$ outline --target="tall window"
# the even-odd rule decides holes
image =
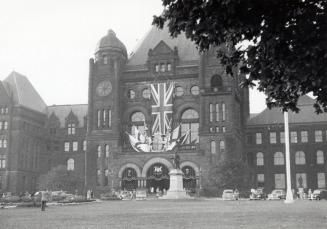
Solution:
[[[75,124],[73,123],[69,123],[68,126],[68,135],[74,135],[76,131],[75,128]]]
[[[188,109],[184,111],[181,117],[181,121],[182,123],[181,128],[181,132],[182,136],[188,132],[189,132],[189,134],[185,142],[185,144],[194,144],[199,142],[199,137],[198,133],[199,125],[199,116],[197,111],[193,109]]]
[[[216,109],[216,121],[218,122],[220,120],[220,116],[219,111],[220,113],[219,108],[219,104],[217,103],[215,107]]]
[[[104,55],[103,58],[103,64],[106,64],[104,65],[108,64],[108,56]]]
[[[213,122],[213,104],[210,103],[209,106],[209,121],[212,122]]]
[[[223,140],[222,139],[219,143],[219,149],[220,153],[226,152],[225,151],[225,141]]]
[[[284,165],[284,154],[281,152],[276,152],[274,155],[274,165]]]
[[[141,112],[137,112],[133,113],[131,117],[131,121],[132,127],[135,127],[133,128],[132,128],[131,132],[133,133],[131,134],[135,134],[135,128],[142,133],[144,132],[145,117],[143,113]]]
[[[73,141],[73,151],[78,151],[78,142],[77,141]]]
[[[315,142],[322,142],[322,131],[320,130],[316,130],[315,133]]]
[[[281,173],[283,174],[275,174],[275,188],[278,189],[285,189],[285,174]]]
[[[297,132],[296,131],[292,131],[291,134],[291,143],[297,143],[298,142],[297,137]]]
[[[103,115],[102,126],[105,127],[107,126],[107,115],[108,117],[107,110],[105,109],[103,109],[102,113],[103,111]]]
[[[285,133],[284,132],[280,132],[280,143],[285,143]]]
[[[106,158],[109,158],[110,151],[109,150],[109,145],[105,145],[105,152]]]
[[[308,142],[308,131],[301,131],[301,142],[305,143]]]
[[[0,169],[2,169],[6,168],[6,155],[0,155]]]
[[[317,164],[324,164],[324,155],[323,151],[319,150],[318,150],[316,154],[317,159],[316,160]]]
[[[8,128],[8,122],[6,120],[4,123],[4,130],[7,130]]]
[[[101,150],[102,152],[100,144],[97,148],[97,152],[98,158],[101,158],[102,154]]]
[[[296,173],[296,187],[299,188],[307,188],[307,178],[306,173]]]
[[[210,143],[210,148],[211,154],[216,154],[216,143],[213,139]]]
[[[264,187],[264,183],[265,179],[264,178],[264,174],[257,174],[257,186],[260,187]]]
[[[259,152],[256,154],[256,164],[257,166],[261,166],[264,165],[264,157],[263,153]]]
[[[317,182],[318,188],[324,188],[326,187],[325,178],[325,173],[317,173]]]
[[[70,142],[64,142],[64,150],[65,152],[69,152],[70,148]]]
[[[262,144],[262,134],[260,133],[256,133],[256,144]]]
[[[226,119],[226,108],[225,103],[222,103],[222,121],[225,121]]]
[[[305,157],[305,153],[303,151],[299,151],[295,153],[295,164],[300,165],[304,165],[306,162]]]
[[[276,132],[270,132],[270,143],[272,144],[276,144],[277,140],[276,139]]]
[[[4,122],[0,121],[0,130],[4,129],[3,128],[3,123]]]
[[[83,151],[86,151],[87,147],[87,141],[85,139],[83,142]]]
[[[101,126],[101,110],[97,110],[97,127],[100,128]]]
[[[67,170],[69,171],[73,171],[74,169],[74,159],[71,158],[67,160]]]
[[[211,89],[216,91],[217,90],[221,87],[222,87],[223,83],[222,85],[222,80],[221,76],[217,75],[213,75],[211,79]]]

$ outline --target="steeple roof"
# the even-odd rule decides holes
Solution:
[[[125,45],[117,38],[115,33],[114,31],[110,29],[107,34],[106,36],[102,37],[98,43],[97,44],[95,52],[96,53],[100,51],[107,50],[117,50],[123,52],[123,53],[127,58],[127,53]]]
[[[178,36],[176,38],[172,38],[169,33],[168,27],[166,26],[161,30],[154,25],[138,44],[130,56],[127,65],[142,65],[146,64],[149,49],[152,49],[156,47],[160,41],[164,41],[173,51],[176,46],[178,50],[179,60],[184,61],[199,60],[199,54],[195,44],[193,42],[186,38],[184,33],[182,33]]]
[[[39,112],[44,113],[46,112],[46,104],[27,78],[23,75],[14,71],[3,81],[9,96],[12,97],[13,101],[15,105],[19,105]]]

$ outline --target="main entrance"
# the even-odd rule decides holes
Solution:
[[[122,178],[122,183],[121,185],[123,190],[126,190],[131,191],[137,189],[137,174],[134,168],[127,168],[123,171]]]
[[[160,163],[156,163],[151,166],[150,167],[147,172],[147,179],[146,186],[149,192],[151,193],[151,192],[155,193],[158,191],[168,190],[169,188],[169,171],[167,167],[164,164]]]

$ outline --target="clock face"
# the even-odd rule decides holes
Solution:
[[[100,82],[96,88],[96,93],[97,91],[98,96],[105,96],[109,95],[112,89],[112,87],[111,82],[106,80],[107,81],[104,81]]]

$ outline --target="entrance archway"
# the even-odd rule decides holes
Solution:
[[[167,166],[161,163],[153,163],[155,164],[151,165],[147,171],[146,178],[147,179],[146,186],[149,192],[151,193],[151,192],[155,193],[158,191],[168,190],[170,181],[169,180],[169,170]]]
[[[183,177],[183,185],[184,189],[191,193],[195,193],[196,189],[196,173],[193,167],[187,165],[187,166],[182,167]]]
[[[138,183],[137,177],[137,173],[135,169],[130,167],[126,168],[125,168],[122,174],[122,181],[121,186],[123,190],[126,190],[131,191],[137,189]]]

